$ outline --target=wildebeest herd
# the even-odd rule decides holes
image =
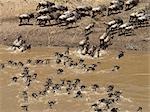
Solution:
[[[24,24],[24,22],[22,22],[27,20],[27,25],[31,18],[35,18],[38,24],[44,26],[48,24],[51,24],[51,20],[56,22],[56,24],[63,25],[67,25],[75,23],[79,20],[87,16],[93,18],[97,15],[100,14],[103,16],[108,15],[108,16],[124,9],[126,11],[137,5],[139,2],[139,0],[127,0],[126,2],[123,0],[114,0],[110,2],[110,6],[108,7],[107,7],[103,5],[95,7],[88,6],[84,5],[85,6],[79,6],[72,10],[71,10],[66,6],[62,5],[58,5],[54,3],[47,1],[39,2],[37,6],[36,11],[35,13],[25,14],[19,16],[20,21],[20,25]],[[129,19],[125,22],[121,17],[117,17],[113,19],[114,20],[107,22],[103,22],[106,26],[106,30],[103,34],[103,35],[99,37],[99,44],[97,45],[91,45],[89,41],[89,34],[92,33],[92,29],[94,28],[96,23],[94,22],[91,23],[86,26],[84,30],[85,34],[85,39],[81,40],[79,43],[79,52],[84,55],[88,54],[89,55],[93,57],[99,57],[100,52],[101,50],[105,50],[109,45],[112,45],[111,41],[114,37],[116,33],[118,37],[119,36],[124,35],[126,36],[135,34],[134,31],[136,28],[149,26],[150,15],[149,11],[145,9],[141,9],[136,11],[129,15]]]
[[[82,81],[78,78],[79,79],[70,80],[64,79],[60,80],[56,84],[51,77],[47,77],[46,81],[44,82],[43,87],[39,90],[31,93],[27,90],[32,86],[32,83],[37,81],[38,74],[31,71],[30,67],[27,65],[45,65],[50,64],[54,61],[55,65],[61,65],[64,67],[82,70],[82,71],[87,72],[91,72],[95,71],[99,63],[86,64],[84,59],[81,58],[77,61],[70,57],[70,51],[69,46],[64,53],[55,52],[55,59],[34,59],[36,60],[29,59],[25,62],[9,60],[6,64],[2,63],[0,65],[0,70],[4,69],[8,66],[14,67],[19,67],[23,70],[18,74],[20,75],[15,75],[11,78],[11,82],[16,83],[20,80],[24,82],[25,86],[25,90],[21,91],[21,95],[23,99],[23,104],[20,105],[21,109],[26,112],[30,110],[29,106],[30,106],[29,98],[34,99],[38,102],[39,98],[47,96],[51,94],[55,94],[59,93],[68,95],[72,95],[74,99],[79,99],[85,97],[88,91],[93,93],[101,91],[101,86],[95,83],[89,86],[88,85],[84,85]],[[127,0],[125,3],[124,0],[112,0],[109,7],[103,6],[92,7],[90,6],[78,6],[73,10],[69,10],[67,6],[59,5],[55,5],[57,4],[47,1],[39,2],[36,8],[36,12],[34,13],[23,14],[19,16],[20,21],[20,25],[29,24],[31,18],[36,19],[37,24],[43,26],[50,25],[51,21],[55,21],[59,25],[67,25],[75,23],[79,20],[87,16],[93,18],[97,15],[100,14],[103,16],[107,15],[108,16],[112,14],[117,13],[124,9],[126,11],[137,5],[139,2],[139,0]],[[119,36],[124,35],[129,35],[134,33],[134,29],[140,27],[149,25],[150,15],[146,10],[141,10],[134,12],[129,16],[129,20],[125,23],[121,17],[115,18],[111,21],[105,22],[106,28],[105,32],[99,37],[99,45],[91,45],[89,37],[89,34],[95,26],[95,21],[87,25],[84,30],[85,38],[79,42],[78,51],[83,55],[88,55],[92,57],[100,57],[100,51],[105,50],[108,46],[112,44],[110,39],[113,39],[116,34]],[[122,95],[122,91],[115,89],[114,85],[108,85],[104,91],[107,97],[102,97],[96,101],[92,103],[89,107],[93,112],[116,112],[120,111],[118,105],[121,100]],[[31,49],[31,45],[29,44],[19,36],[13,43],[11,47],[14,50],[18,50],[22,52],[26,50]],[[50,100],[46,103],[50,110],[53,109],[58,102],[55,100]],[[63,75],[65,71],[63,68],[56,68],[56,77],[59,75]],[[124,52],[120,51],[116,58],[119,59],[124,56]],[[119,70],[120,66],[115,64],[111,71],[115,71]],[[139,107],[136,112],[142,112],[142,107]]]
[[[39,59],[28,59],[24,61],[18,61],[8,60],[5,64],[1,64],[1,69],[4,69],[8,67],[8,66],[21,68],[21,72],[13,75],[10,80],[14,87],[15,86],[14,84],[23,82],[24,90],[20,92],[19,96],[21,97],[21,102],[20,106],[21,110],[25,112],[29,112],[30,110],[30,102],[32,101],[39,102],[41,98],[48,97],[46,96],[52,95],[56,95],[58,94],[70,96],[74,99],[79,100],[84,98],[88,99],[87,95],[92,93],[94,96],[94,94],[98,94],[104,92],[102,93],[106,95],[104,97],[100,97],[95,101],[89,104],[89,111],[94,112],[119,112],[120,110],[118,103],[123,100],[122,96],[123,92],[119,90],[116,89],[114,85],[110,84],[104,89],[103,87],[96,83],[89,85],[84,84],[84,83],[80,78],[72,79],[74,80],[65,79],[61,79],[57,82],[53,80],[54,79],[48,76],[47,77],[43,83],[42,81],[42,88],[37,90],[29,91],[30,88],[32,88],[32,85],[39,82],[38,79],[39,74],[34,71],[33,72],[29,65],[50,65],[54,63],[57,65],[62,65],[66,68],[79,69],[83,70],[87,72],[92,72],[96,70],[96,67],[101,63],[91,64],[87,64],[85,63],[85,59],[80,58],[80,59],[76,61],[72,58],[71,57],[69,48],[68,47],[64,53],[56,52],[53,57],[51,60],[51,58]],[[46,103],[47,107],[51,112],[59,102],[55,99],[49,99]],[[58,74],[59,75],[66,75],[62,73],[65,71],[64,70],[63,68],[58,68],[56,71],[56,78]],[[119,59],[124,56],[124,52],[120,52],[117,57]],[[138,107],[137,111],[135,112],[142,112],[142,107]],[[115,67],[111,70],[115,72],[115,69],[119,69],[118,66],[113,66]]]
[[[107,15],[109,16],[110,15],[117,12],[118,11],[123,10],[124,6],[126,11],[127,10],[130,9],[135,6],[139,3],[139,0],[127,0],[125,3],[124,0],[112,0],[109,7],[103,6],[105,5],[100,5],[96,7],[86,6],[79,6],[72,10],[69,10],[67,6],[62,5],[58,5],[52,2],[46,1],[39,2],[37,6],[36,11],[35,13],[31,13],[23,14],[19,16],[20,21],[20,25],[25,24],[25,23],[28,24],[30,19],[33,18],[35,18],[37,22],[37,24],[42,25],[50,24],[53,19],[57,24],[61,24],[64,23],[65,25],[72,24],[76,22],[83,17],[88,16],[92,17],[92,18],[96,16],[97,14],[101,14],[102,16]]]

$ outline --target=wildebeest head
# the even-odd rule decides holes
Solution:
[[[29,14],[30,18],[34,18],[34,13],[31,13]]]

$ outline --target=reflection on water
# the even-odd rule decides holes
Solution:
[[[57,82],[61,79],[67,79],[74,80],[72,79],[80,78],[83,84],[88,85],[94,84],[96,83],[100,85],[100,90],[94,93],[87,88],[85,91],[85,96],[80,99],[74,99],[72,95],[68,95],[62,92],[58,92],[56,95],[51,93],[45,97],[37,99],[38,101],[29,97],[30,104],[29,109],[32,112],[50,112],[48,111],[55,112],[87,112],[91,111],[90,105],[95,101],[96,101],[100,98],[105,95],[105,89],[109,84],[113,84],[117,89],[122,91],[123,93],[121,97],[121,101],[119,105],[121,112],[127,112],[127,110],[130,112],[136,112],[138,106],[143,106],[143,112],[149,112],[148,103],[150,100],[149,86],[149,82],[150,74],[148,68],[148,64],[150,53],[144,52],[132,52],[127,51],[124,57],[118,60],[116,58],[116,51],[108,51],[106,54],[99,58],[94,59],[86,58],[85,62],[91,64],[96,63],[99,65],[94,72],[86,72],[79,69],[73,69],[65,67],[61,65],[56,65],[53,60],[54,58],[54,52],[58,51],[63,52],[65,48],[34,48],[30,51],[22,53],[15,53],[11,51],[6,47],[1,45],[0,48],[0,63],[5,63],[9,60],[16,60],[24,62],[28,59],[51,59],[50,64],[44,65],[33,65],[28,64],[28,65],[32,72],[36,72],[38,74],[38,78],[34,82],[28,92],[35,92],[41,88],[45,80],[49,77],[53,79],[53,80]],[[13,66],[8,66],[0,71],[0,109],[3,112],[21,112],[20,105],[22,101],[21,99],[20,92],[26,89],[22,81],[16,83],[12,83],[11,80],[12,76],[16,76],[21,72],[22,68]],[[49,99],[53,99],[57,101],[57,103],[52,110],[49,110],[47,103]],[[61,75],[56,74],[56,68],[64,68],[64,73]],[[75,53],[73,49],[72,50],[71,55],[76,61],[80,57]],[[112,72],[111,70],[114,65],[120,65],[120,70]]]

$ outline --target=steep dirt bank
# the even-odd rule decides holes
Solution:
[[[97,16],[95,20],[92,19],[88,17],[84,18],[83,19],[78,21],[74,27],[76,28],[66,29],[66,27],[60,27],[56,25],[44,27],[40,27],[36,25],[35,20],[34,20],[30,22],[34,24],[33,25],[23,26],[18,26],[18,21],[17,16],[20,14],[28,12],[34,12],[35,10],[36,5],[39,0],[21,0],[17,1],[13,0],[9,1],[10,0],[3,1],[5,0],[1,0],[0,4],[1,10],[2,11],[0,21],[1,19],[0,30],[0,44],[3,44],[10,45],[15,38],[19,35],[21,35],[34,46],[49,46],[47,45],[55,46],[64,46],[68,45],[73,47],[77,45],[80,40],[83,39],[84,35],[83,31],[85,26],[93,21],[97,22],[96,23],[96,28],[95,26],[94,31],[90,36],[90,41],[94,44],[98,44],[98,40],[99,36],[103,34],[105,31],[105,27],[104,22],[107,22],[113,18],[118,16],[122,17],[126,22],[130,13],[144,6],[150,2],[147,0],[141,0],[141,2],[138,6],[127,12],[123,11],[119,14],[106,17]],[[150,38],[150,32],[149,27],[144,27],[146,28],[140,28],[135,30],[135,35],[129,36],[120,36],[122,37],[115,36],[112,42],[113,44],[108,48],[111,49],[120,49],[139,50],[150,51]],[[68,2],[62,1],[61,2],[61,3],[65,4],[71,8],[72,8],[80,4],[87,4],[92,3],[92,2],[91,2],[87,0],[82,0],[82,2],[80,2],[80,0],[77,1],[73,0],[75,1],[68,0]],[[94,1],[99,1],[99,4],[104,4],[102,0],[96,0]],[[94,6],[98,2],[93,2]],[[61,1],[55,0],[59,3]],[[104,3],[107,4],[108,0]]]

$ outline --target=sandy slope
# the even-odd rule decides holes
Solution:
[[[92,20],[92,19],[88,17],[84,18],[75,25],[76,28],[68,29],[64,27],[59,27],[55,25],[54,26],[44,27],[40,27],[36,25],[35,24],[35,20],[31,22],[35,25],[27,26],[18,26],[18,21],[17,16],[20,14],[28,12],[34,12],[37,4],[40,0],[0,0],[0,9],[1,13],[0,18],[0,44],[11,44],[11,43],[17,36],[21,34],[24,38],[35,46],[40,45],[57,45],[61,46],[62,45],[66,45],[75,46],[84,36],[83,31],[85,26],[89,23],[93,21],[97,22],[96,23],[96,27],[94,29],[94,34],[93,32],[91,36],[90,34],[90,39],[92,43],[98,44],[98,39],[101,34],[105,32],[105,27],[103,23],[103,22],[107,22],[113,18],[116,17],[120,16],[125,20],[123,21],[127,21],[128,19],[129,14],[135,10],[136,10],[143,7],[149,3],[150,1],[148,0],[141,0],[141,2],[138,6],[127,12],[123,11],[119,14],[106,17],[97,16],[96,20]],[[109,47],[115,49],[125,48],[126,45],[130,44],[134,46],[138,50],[150,50],[148,45],[149,41],[142,41],[146,39],[144,38],[149,38],[150,34],[149,27],[145,28],[135,29],[135,35],[127,37],[121,36],[123,37],[115,37],[113,40],[113,45]],[[99,4],[104,4],[108,5],[108,4],[110,0],[54,0],[59,4],[63,4],[67,5],[70,9],[76,6],[83,4],[89,4],[93,6],[95,6]]]

